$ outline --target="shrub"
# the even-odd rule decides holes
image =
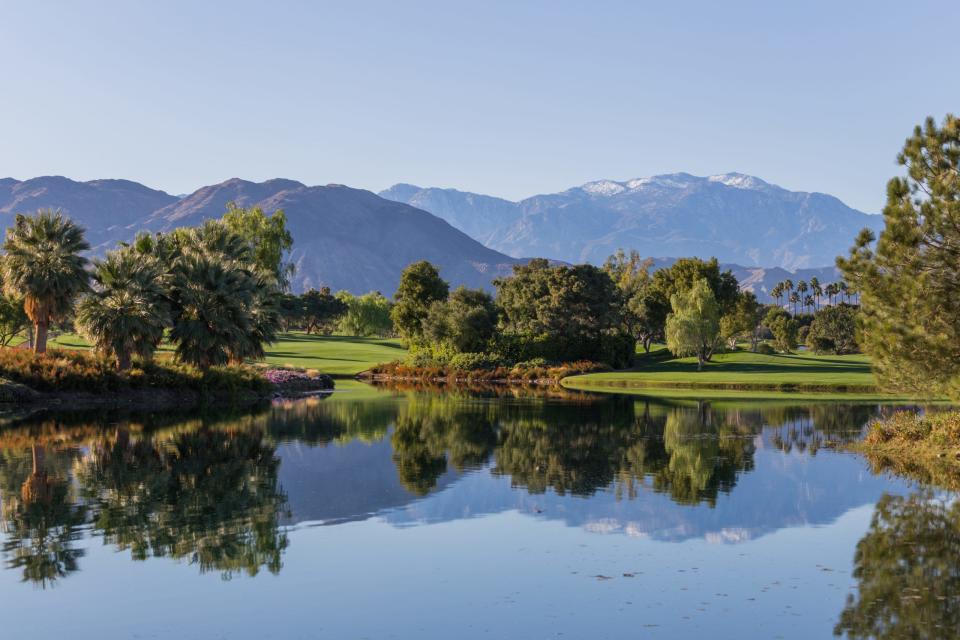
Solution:
[[[496,354],[474,353],[459,353],[449,358],[447,365],[450,369],[461,371],[467,371],[493,369],[502,364],[500,357]]]
[[[116,371],[113,361],[90,352],[63,350],[50,350],[44,354],[36,354],[24,349],[0,349],[0,376],[39,391],[111,392],[132,389],[160,388],[167,389],[190,389],[200,391],[244,391],[267,392],[271,384],[252,367],[238,366],[211,367],[205,373],[191,366],[167,361],[154,361],[141,363],[127,371]]]
[[[758,345],[756,349],[756,353],[764,355],[772,355],[776,353],[776,351],[768,342],[763,342]]]
[[[939,446],[955,445],[960,443],[960,412],[952,411],[922,415],[912,411],[898,411],[889,417],[873,421],[863,442],[869,445],[877,445],[895,441],[907,443],[915,443],[926,441]]]

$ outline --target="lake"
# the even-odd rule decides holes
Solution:
[[[493,389],[463,391],[365,389],[353,386],[330,397],[285,401],[243,413],[169,414],[49,413],[6,417],[0,433],[0,497],[2,501],[0,599],[3,638],[699,638],[954,637],[960,627],[960,503],[953,494],[872,469],[865,459],[830,446],[859,438],[867,421],[892,409],[890,405],[780,400],[706,400]]]

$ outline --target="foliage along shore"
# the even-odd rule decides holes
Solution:
[[[511,366],[496,366],[488,368],[465,369],[448,366],[416,366],[397,361],[380,365],[360,374],[359,378],[377,382],[401,381],[416,382],[440,382],[450,384],[463,384],[486,383],[536,385],[558,385],[563,378],[581,374],[611,371],[608,365],[591,361],[579,361],[553,365],[545,364],[527,364],[523,363]]]
[[[334,383],[330,377],[297,370],[264,368],[246,365],[215,366],[205,370],[166,359],[143,361],[123,370],[117,369],[109,358],[89,352],[70,350],[50,350],[42,355],[21,349],[2,349],[0,353],[0,402],[9,403],[69,404],[73,406],[126,405],[156,409],[207,404],[250,405],[279,395],[286,396],[333,389]]]
[[[886,418],[875,420],[868,428],[866,436],[860,441],[849,444],[847,448],[862,454],[867,458],[874,470],[888,471],[954,490],[960,489],[960,410],[922,413],[911,411],[899,411]]]

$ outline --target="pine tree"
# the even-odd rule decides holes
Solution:
[[[947,393],[954,398],[960,397],[960,120],[948,114],[939,128],[931,117],[907,139],[897,161],[908,171],[906,176],[893,178],[887,185],[887,203],[884,209],[885,228],[874,245],[875,235],[869,230],[862,231],[848,258],[837,259],[851,290],[858,293],[862,311],[861,325],[864,349],[871,357],[880,383],[887,389],[931,396]]]

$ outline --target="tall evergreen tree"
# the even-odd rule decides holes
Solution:
[[[885,388],[930,396],[946,392],[956,398],[960,397],[960,119],[948,114],[940,127],[931,117],[907,139],[898,161],[906,170],[906,176],[893,178],[887,185],[887,203],[883,212],[886,227],[874,244],[874,234],[868,230],[862,231],[849,257],[838,259],[838,264],[852,288],[860,295],[863,348],[871,357],[879,381]]]

